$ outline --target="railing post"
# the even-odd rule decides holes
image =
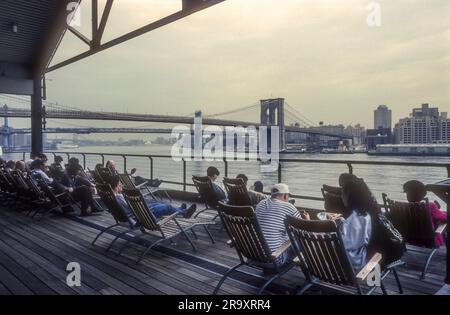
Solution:
[[[150,163],[150,179],[153,180],[153,159],[150,155],[149,157]]]
[[[280,161],[278,161],[278,183],[281,183],[282,181],[282,166]]]
[[[86,167],[86,154],[84,153],[81,154],[83,158],[83,168],[85,171]]]
[[[26,159],[26,154],[24,151],[22,157],[23,157],[23,161],[27,160]]]
[[[182,162],[183,160],[183,191],[186,191],[187,186],[186,169],[186,161],[183,157]]]
[[[123,161],[123,165],[124,173],[128,172],[127,171],[127,160],[126,155],[122,155]]]
[[[447,175],[449,179],[450,177],[450,165],[447,165],[446,169],[447,167]]]
[[[67,163],[70,158],[70,154],[68,153],[66,153],[67,159]]]
[[[353,174],[353,167],[351,163],[349,162],[345,163],[347,164],[349,172],[349,174]]]
[[[224,164],[224,176],[227,177],[228,177],[228,170],[229,172],[228,167],[228,162],[226,158],[226,157],[223,158]]]
[[[100,154],[100,155],[102,159],[102,166],[105,166],[105,159],[103,154]]]

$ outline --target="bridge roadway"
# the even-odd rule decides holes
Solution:
[[[159,134],[171,134],[172,129],[154,128],[94,128],[89,127],[85,128],[47,128],[42,132],[49,134],[74,134],[72,133],[81,134],[104,133],[143,133],[150,134],[148,133]],[[13,129],[8,133],[13,134],[31,134],[31,129],[23,128],[25,129]]]
[[[154,122],[178,124],[194,124],[194,117],[187,117],[164,115],[143,114],[129,113],[106,112],[75,110],[45,110],[45,117],[51,119],[95,120],[123,121],[142,122]],[[333,137],[344,139],[351,138],[351,135],[334,133],[329,132],[314,128],[303,128],[292,126],[286,126],[284,131],[290,132]],[[258,128],[262,125],[258,123],[220,119],[202,118],[202,125],[227,126],[240,126],[244,127],[253,126]],[[31,111],[27,109],[11,108],[9,107],[5,110],[0,110],[0,117],[19,118],[31,118]],[[132,128],[124,128],[127,129],[134,129]],[[93,130],[98,128],[92,128]]]

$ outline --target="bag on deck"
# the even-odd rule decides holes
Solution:
[[[406,250],[406,247],[402,236],[400,233],[392,224],[384,214],[378,214],[376,217],[376,222],[374,222],[374,229],[373,234],[374,238],[373,243],[373,250],[381,253],[383,257],[382,261],[382,265],[385,266],[393,262],[401,259]]]

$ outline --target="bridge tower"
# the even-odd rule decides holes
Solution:
[[[285,129],[284,108],[284,98],[278,98],[274,99],[269,99],[261,100],[261,125],[272,126],[279,126],[279,145],[280,151],[284,151],[286,148],[286,133]]]

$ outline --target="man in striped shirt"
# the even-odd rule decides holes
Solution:
[[[289,203],[289,199],[290,195],[289,188],[286,184],[275,184],[271,190],[271,198],[263,200],[256,206],[256,215],[263,234],[271,252],[275,251],[286,242],[289,240],[285,226],[284,221],[288,215],[309,220],[309,216],[306,212],[300,213],[299,211],[293,204]],[[292,254],[290,251],[286,251],[278,260],[278,264],[282,265],[288,262],[292,258]]]

